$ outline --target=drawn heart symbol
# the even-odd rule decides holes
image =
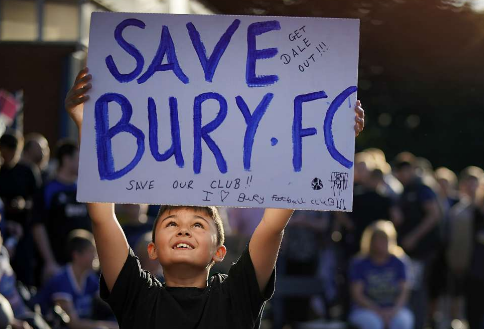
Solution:
[[[229,193],[229,192],[222,190],[221,191],[221,201],[224,202],[224,200],[228,197]]]

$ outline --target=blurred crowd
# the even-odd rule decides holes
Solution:
[[[484,329],[484,305],[481,300],[484,293],[484,200],[483,169],[473,166],[468,167],[457,174],[445,167],[434,169],[429,161],[404,151],[388,163],[384,153],[378,149],[368,149],[355,155],[353,212],[319,213],[298,210],[288,225],[280,259],[284,265],[279,267],[280,275],[318,276],[323,286],[322,296],[312,297],[295,296],[287,299],[285,304],[287,312],[283,323],[292,323],[322,316],[327,318],[338,317],[344,319],[355,328],[371,329],[386,328],[463,328]]]
[[[316,319],[341,320],[354,328],[371,329],[450,328],[484,328],[484,304],[480,300],[484,293],[484,172],[479,167],[468,167],[457,175],[448,168],[434,169],[429,161],[404,152],[388,163],[383,152],[377,149],[369,149],[355,155],[353,213],[296,211],[287,227],[277,266],[276,293],[265,315],[265,323],[268,328],[296,327],[300,323]],[[1,220],[0,279],[0,327],[25,328],[118,328],[110,309],[99,297],[98,261],[86,205],[76,201],[79,154],[77,143],[63,139],[55,146],[52,158],[47,140],[40,134],[23,135],[11,129],[0,137],[1,168],[0,175]],[[139,258],[142,267],[163,280],[163,270],[157,262],[149,259],[146,251],[157,210],[157,206],[118,204],[115,210],[129,244]],[[220,210],[225,228],[228,253],[224,262],[214,267],[212,271],[225,272],[239,256],[262,217],[264,209],[245,209],[227,208]],[[302,279],[312,284],[298,286]]]

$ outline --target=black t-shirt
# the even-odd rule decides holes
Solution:
[[[46,184],[35,200],[34,223],[44,223],[46,228],[53,253],[56,259],[59,264],[66,264],[70,259],[66,252],[66,246],[69,233],[75,229],[83,229],[91,231],[91,221],[89,217],[86,204],[77,202],[76,198],[77,184],[65,184],[55,179]]]
[[[399,243],[418,226],[419,226],[426,215],[425,210],[425,205],[427,202],[436,201],[437,197],[434,191],[428,186],[424,184],[418,179],[411,184],[404,187],[404,190],[400,198],[399,205],[403,213],[403,223],[397,227]],[[410,257],[414,258],[425,259],[433,253],[435,252],[439,242],[439,227],[436,226],[419,240],[416,247],[412,251],[405,250]]]
[[[7,220],[15,221],[21,224],[25,230],[30,230],[30,219],[32,198],[37,192],[40,185],[40,178],[39,174],[32,166],[18,162],[13,168],[3,167],[0,170],[0,196],[3,200],[5,207],[5,215]],[[21,196],[26,202],[26,207],[20,210],[17,207],[13,206],[13,200]]]
[[[138,259],[131,249],[124,265],[111,292],[109,292],[101,275],[101,297],[108,302],[115,314],[121,329],[138,328],[149,329],[153,328],[174,329],[193,329],[197,328],[226,329],[259,329],[261,317],[265,303],[274,293],[275,272],[274,270],[263,294],[260,292],[251,258],[247,247],[237,262],[232,265],[228,275],[222,274],[211,275],[206,288],[200,288],[168,287],[161,283],[147,271],[142,270]]]

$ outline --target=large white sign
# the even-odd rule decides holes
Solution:
[[[93,76],[90,99],[85,105],[82,137],[78,200],[84,202],[101,202],[284,208],[351,211],[352,207],[354,140],[354,125],[358,60],[359,20],[339,19],[248,16],[213,16],[115,13],[93,13],[91,21],[88,67]]]

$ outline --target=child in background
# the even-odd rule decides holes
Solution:
[[[365,229],[361,241],[361,248],[360,255],[355,258],[351,264],[349,273],[351,294],[354,305],[349,317],[351,323],[360,329],[412,329],[414,321],[412,313],[405,307],[409,293],[409,286],[406,267],[402,259],[404,252],[396,243],[396,231],[391,221],[377,221]]]
[[[158,260],[163,267],[165,283],[161,283],[150,273],[142,270],[139,261],[128,244],[125,236],[115,216],[113,204],[92,203],[88,205],[102,270],[101,285],[101,295],[109,303],[117,318],[121,328],[174,328],[178,329],[191,328],[259,328],[261,316],[265,303],[273,294],[275,275],[274,269],[284,229],[292,214],[292,210],[280,209],[266,209],[263,218],[254,232],[248,245],[237,262],[231,267],[228,275],[216,274],[209,278],[209,270],[214,264],[222,261],[226,253],[223,226],[216,207],[186,207],[162,206],[153,226],[152,240],[148,246],[149,258]],[[83,103],[90,99],[86,93],[91,87],[91,75],[83,68],[66,98],[66,108],[81,133],[84,112]],[[355,110],[357,114],[355,129],[357,135],[363,128],[363,112],[358,101]]]
[[[109,329],[118,327],[116,323],[107,321],[91,321],[93,302],[99,291],[99,284],[97,275],[93,272],[93,262],[95,258],[96,251],[92,234],[88,231],[79,229],[71,232],[68,239],[68,251],[71,256],[71,262],[66,265],[60,272],[47,282],[35,298],[35,302],[40,304],[45,313],[52,309],[55,304],[59,305],[70,317],[69,328],[81,329],[100,328],[104,328]]]

